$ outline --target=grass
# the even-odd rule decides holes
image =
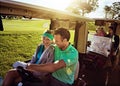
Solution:
[[[41,20],[43,19],[39,20],[27,20],[23,19],[19,20],[12,20],[4,19],[3,22],[3,24],[5,31],[39,31],[44,30],[49,28],[50,21],[48,20]]]
[[[13,67],[12,66],[12,65],[14,62],[19,60],[24,61],[29,59],[33,57],[32,56],[35,50],[37,45],[41,42],[40,38],[40,34],[41,36],[42,32],[0,32],[0,42],[1,40],[0,45],[0,76],[4,76],[7,70],[8,70]]]
[[[12,65],[14,62],[19,60],[24,61],[32,58],[32,54],[33,55],[38,44],[41,43],[41,35],[45,29],[47,29],[50,27],[46,26],[51,22],[44,20],[5,20],[7,19],[1,21],[3,21],[4,30],[6,31],[1,31],[0,34],[0,76],[4,77],[7,71],[12,68]]]
[[[44,30],[49,28],[48,24],[50,23],[49,21],[41,20],[3,20],[4,30],[6,31],[0,31],[0,76],[4,77],[7,71],[12,68],[12,64],[16,61],[21,60],[19,61],[24,61],[32,58],[32,54],[33,55],[38,44],[41,43],[41,34],[42,34]],[[74,31],[70,31],[71,33],[71,38],[70,40],[73,44],[74,35]]]

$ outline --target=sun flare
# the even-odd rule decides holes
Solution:
[[[61,10],[65,10],[65,8],[69,6],[70,2],[71,4],[73,0],[51,0],[51,2],[47,5],[49,5],[48,8],[50,6],[55,9]]]

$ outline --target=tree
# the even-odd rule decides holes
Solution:
[[[116,19],[119,17],[120,13],[120,2],[114,2],[114,4],[113,2],[111,6],[105,6],[104,11],[105,9],[105,13],[106,12],[110,15],[111,15],[112,20],[113,19],[116,18]],[[110,8],[110,9],[109,10],[109,8]]]
[[[111,9],[113,13],[112,18],[115,18],[117,15],[117,18],[120,14],[120,2],[114,2]]]
[[[65,9],[73,13],[78,14],[83,16],[87,13],[89,13],[94,10],[98,7],[98,0],[74,0],[73,3],[72,3]]]
[[[0,31],[4,31],[2,20],[1,15],[0,18]]]
[[[104,8],[105,12],[105,18],[109,17],[108,16],[109,11],[110,13],[111,7],[112,6],[107,6],[107,4]]]

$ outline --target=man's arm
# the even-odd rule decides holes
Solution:
[[[28,69],[40,72],[51,72],[51,73],[59,69],[66,67],[66,65],[64,61],[62,60],[60,60],[60,61],[52,63],[44,64],[31,64],[27,66],[27,70]]]

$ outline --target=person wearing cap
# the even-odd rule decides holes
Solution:
[[[29,62],[35,64],[39,64],[44,63],[43,60],[40,59],[45,58],[49,56],[47,56],[45,57],[45,56],[41,58],[42,53],[48,48],[50,49],[48,49],[49,51],[52,46],[51,45],[53,42],[53,37],[54,39],[53,35],[53,31],[49,30],[47,30],[42,36],[42,41],[43,43],[39,45],[38,46],[35,53],[34,54],[31,61]],[[52,51],[51,50],[51,52],[52,52]],[[51,62],[51,61],[50,60],[50,62]]]
[[[14,81],[18,83],[22,80],[21,76],[19,74],[16,69],[17,67],[20,66],[24,68],[26,65],[27,64],[41,64],[52,63],[54,58],[54,48],[52,44],[53,42],[53,37],[54,39],[53,35],[53,31],[51,30],[47,30],[44,34],[43,32],[42,39],[42,43],[38,45],[38,46],[30,62],[26,63],[21,61],[18,61],[13,64],[13,66],[15,69],[11,69],[10,72],[9,70],[5,77],[4,81],[3,82],[3,86],[10,86],[13,84],[13,80]],[[33,76],[36,77],[42,78],[50,73],[43,73],[37,72],[33,72]],[[14,79],[14,80],[10,78],[7,78],[12,76],[16,76],[17,78],[18,79]]]
[[[54,61],[53,60],[53,52],[52,54],[53,48],[52,44],[53,42],[53,32],[51,30],[47,30],[44,34],[43,32],[42,39],[42,43],[38,45],[38,46],[30,62],[27,63],[34,64],[40,64],[50,62]],[[17,63],[15,62],[13,65],[14,68],[16,68],[17,64],[16,66]],[[19,60],[18,64],[20,62]],[[48,58],[51,57],[50,59]],[[43,53],[44,51],[44,55]],[[48,55],[50,56],[47,56]]]

